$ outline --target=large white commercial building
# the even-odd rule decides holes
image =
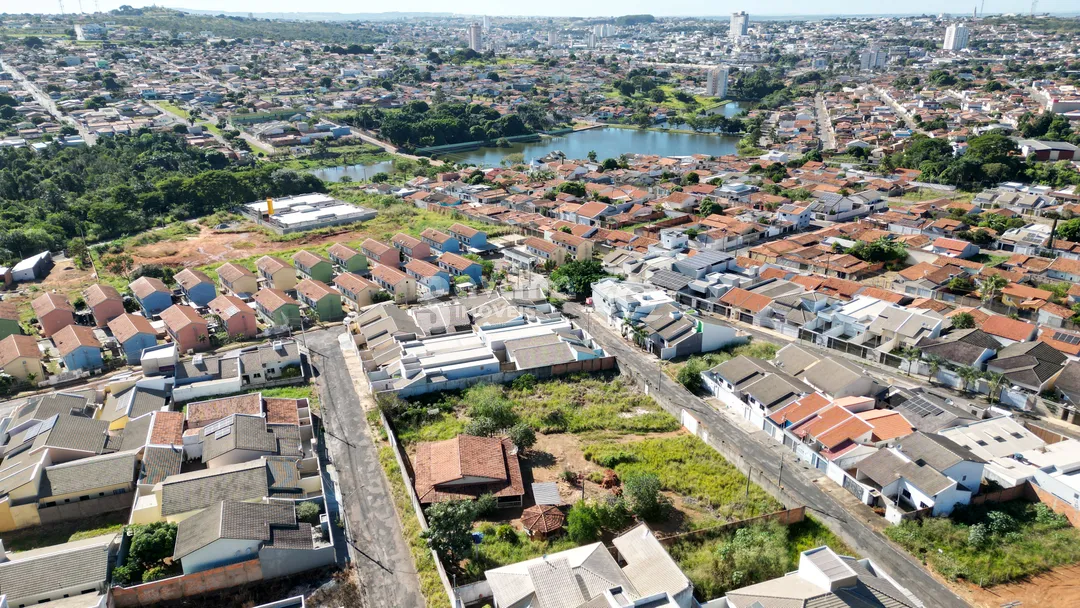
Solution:
[[[728,83],[729,71],[727,67],[717,67],[708,71],[705,95],[711,97],[721,98],[725,97]]]
[[[748,34],[748,14],[744,11],[732,13],[730,23],[730,31],[729,36],[732,38],[739,38]]]
[[[957,51],[962,50],[968,47],[970,31],[963,23],[958,23],[947,26],[944,42],[944,50]]]

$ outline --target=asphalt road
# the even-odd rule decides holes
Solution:
[[[95,145],[97,136],[93,134],[79,122],[59,110],[52,98],[40,90],[31,80],[2,60],[0,60],[0,67],[12,75],[13,79],[23,85],[27,91],[40,104],[58,121],[74,127],[80,134],[88,145]]]
[[[936,608],[961,608],[969,605],[936,579],[904,551],[893,545],[866,523],[848,512],[840,502],[820,489],[814,481],[821,474],[795,463],[793,454],[761,432],[749,433],[715,410],[707,403],[661,373],[657,361],[642,351],[631,346],[579,303],[567,302],[563,310],[578,319],[606,351],[616,356],[621,369],[646,379],[652,393],[659,393],[661,403],[670,411],[677,404],[688,411],[709,430],[709,444],[744,471],[747,466],[761,472],[765,479],[782,480],[782,490],[775,484],[762,486],[788,505],[794,502],[812,509],[814,516],[821,520],[862,556],[869,558],[921,600],[925,606]],[[834,483],[825,479],[822,483]]]
[[[419,607],[425,604],[409,550],[404,541],[389,489],[379,462],[378,451],[367,430],[365,416],[338,343],[338,337],[344,330],[341,326],[305,334],[319,393],[326,431],[326,438],[331,460],[337,472],[342,496],[342,504],[352,538],[350,554],[357,570],[365,608],[406,607]]]

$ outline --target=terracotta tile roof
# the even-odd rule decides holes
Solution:
[[[93,328],[85,326],[75,325],[68,325],[60,330],[51,337],[60,355],[65,356],[70,353],[81,347],[91,347],[100,349],[101,345],[97,338],[95,337]]]
[[[342,260],[348,260],[356,256],[361,254],[357,251],[343,244],[337,243],[328,248],[328,254]]]
[[[858,295],[871,297],[880,300],[897,304],[909,296],[898,293],[871,286],[869,286],[860,291]]]
[[[831,401],[826,397],[818,393],[810,393],[800,399],[789,404],[778,410],[769,416],[770,420],[777,424],[781,425],[786,422],[796,424],[802,421],[821,410],[831,405]]]
[[[306,250],[301,250],[293,254],[292,259],[296,263],[301,264],[309,268],[313,267],[320,262],[330,263],[330,261],[323,257]]]
[[[226,321],[238,314],[246,312],[254,314],[254,311],[245,303],[236,296],[223,294],[218,296],[209,302],[208,306],[211,311]]]
[[[174,276],[175,282],[185,289],[189,289],[199,284],[206,283],[212,283],[209,277],[204,273],[198,270],[194,270],[189,268],[185,268]]]
[[[418,259],[414,259],[405,265],[406,269],[422,277],[431,277],[436,276],[440,273],[445,272],[436,266],[428,262]]]
[[[733,288],[723,295],[720,299],[721,303],[734,307],[748,310],[756,314],[760,312],[773,301],[770,298],[761,294],[753,293],[741,288]]]
[[[371,273],[373,277],[390,285],[396,285],[401,282],[410,278],[404,273],[394,268],[383,265],[378,265],[372,269]]]
[[[17,306],[13,302],[0,301],[0,319],[19,321],[20,317]]]
[[[261,271],[271,274],[273,274],[285,268],[293,268],[290,264],[279,258],[271,256],[262,256],[256,263],[256,267]]]
[[[365,289],[370,289],[379,290],[379,286],[371,281],[360,276],[350,272],[345,272],[334,277],[333,281],[336,286],[349,291],[355,294],[361,292]]]
[[[948,250],[952,252],[959,253],[963,252],[971,243],[962,240],[940,237],[933,242],[934,247]]]
[[[44,315],[56,310],[66,310],[74,313],[74,309],[66,297],[60,294],[46,293],[39,296],[32,301],[31,306],[35,314],[39,319]]]
[[[299,306],[298,302],[283,291],[278,289],[264,288],[258,291],[253,297],[256,303],[271,311],[275,311],[284,306],[290,304]]]
[[[273,398],[268,398],[264,400],[266,412],[266,424],[282,424],[299,425],[299,416],[298,409],[302,407],[308,407],[307,399]]]
[[[422,237],[437,243],[441,244],[453,238],[448,234],[432,228],[426,228],[421,234]]]
[[[791,272],[779,268],[769,267],[760,273],[759,278],[764,279],[784,279]]]
[[[327,296],[341,296],[338,292],[321,281],[310,279],[304,279],[297,284],[296,291],[309,300],[318,301]]]
[[[420,239],[404,233],[397,233],[392,237],[391,242],[394,246],[407,248],[411,249],[423,243]]]
[[[36,341],[33,337],[24,335],[14,334],[8,336],[0,341],[0,368],[20,358],[27,357],[37,359],[41,359],[41,354]]]
[[[530,237],[522,241],[524,245],[544,252],[548,254],[554,253],[558,248],[557,244],[535,237]]]
[[[381,242],[368,238],[363,241],[362,245],[362,249],[370,252],[377,257],[381,257],[395,248]]]
[[[170,293],[168,287],[160,280],[156,278],[143,276],[129,284],[129,288],[138,299],[143,299],[153,293],[158,292]]]
[[[1063,257],[1056,258],[1049,264],[1048,269],[1070,274],[1080,275],[1080,260]]]
[[[88,307],[93,308],[107,301],[122,301],[121,295],[113,286],[105,284],[95,284],[86,288],[83,292],[83,299]]]
[[[1027,340],[1032,333],[1037,327],[1032,324],[1000,315],[993,315],[983,322],[981,329],[985,332],[995,336],[1001,337],[1018,342]]]
[[[231,262],[222,265],[217,270],[219,277],[228,282],[233,282],[243,277],[255,277],[254,273],[247,269],[246,267]]]
[[[261,393],[251,393],[242,395],[215,399],[188,404],[186,416],[188,429],[198,429],[234,414],[260,415],[263,411]]]
[[[149,320],[142,316],[126,313],[109,321],[107,326],[112,333],[114,338],[122,344],[134,336],[140,333],[148,334],[156,337],[157,331],[154,329]]]
[[[149,443],[153,445],[183,445],[183,438],[184,416],[182,412],[164,411],[160,411],[153,414],[154,418],[150,433],[150,439]]]
[[[160,317],[167,327],[174,331],[178,331],[190,325],[200,325],[205,327],[208,323],[205,319],[201,317],[193,307],[181,305],[173,305],[161,313]]]
[[[862,412],[856,414],[860,419],[870,424],[873,428],[871,440],[875,442],[888,441],[911,434],[915,430],[904,416],[898,412],[884,409],[880,410],[870,410]]]
[[[454,268],[460,271],[464,271],[476,264],[477,262],[453,253],[445,253],[439,257],[439,262]]]
[[[489,492],[497,496],[522,496],[524,492],[519,462],[512,443],[507,439],[461,435],[454,438],[439,442],[425,442],[417,445],[414,467],[416,476],[415,485],[421,504],[450,500],[472,498]],[[465,486],[443,485],[463,478],[475,478],[476,482]]]
[[[474,228],[458,223],[456,223],[450,226],[449,231],[455,234],[459,234],[467,238],[471,238],[477,235],[480,231]]]

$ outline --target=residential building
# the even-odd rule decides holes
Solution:
[[[549,261],[557,265],[563,265],[566,255],[566,249],[550,241],[534,237],[529,237],[522,241],[527,253],[539,261],[539,265],[543,265]]]
[[[736,39],[748,35],[748,27],[749,17],[745,11],[739,11],[732,14],[730,19],[729,36],[732,39]]]
[[[453,279],[448,272],[435,265],[420,259],[414,259],[405,264],[405,273],[417,280],[421,297],[442,297],[450,294]]]
[[[486,232],[458,223],[454,223],[448,230],[449,235],[458,241],[462,247],[471,250],[486,250],[488,247],[487,236]]]
[[[567,250],[574,259],[580,261],[592,258],[593,254],[593,242],[588,239],[560,231],[550,231],[545,235],[548,240]]]
[[[363,254],[343,244],[337,243],[329,248],[327,252],[330,260],[344,272],[348,272],[358,274],[366,274],[368,271],[368,260]]]
[[[53,265],[52,254],[48,251],[43,252],[22,260],[14,265],[11,270],[13,282],[28,282],[40,280],[47,276]]]
[[[458,253],[460,250],[460,245],[457,239],[446,233],[432,228],[427,228],[421,234],[422,241],[427,244],[430,249],[440,254],[447,253]]]
[[[126,313],[122,297],[114,286],[104,284],[93,284],[82,292],[83,299],[92,312],[96,327],[104,327],[113,319]]]
[[[970,32],[966,25],[962,23],[955,23],[949,25],[946,30],[943,47],[946,51],[959,51],[967,48],[969,43]]]
[[[463,276],[467,276],[474,285],[481,286],[483,281],[482,276],[482,267],[480,263],[461,256],[455,253],[444,253],[438,259],[438,267],[453,277]]]
[[[345,316],[342,309],[341,294],[334,289],[321,281],[313,279],[303,279],[297,286],[296,290],[300,301],[316,314],[319,321],[328,322],[341,320]]]
[[[31,306],[45,337],[51,337],[65,327],[74,324],[74,309],[66,297],[62,295],[49,292],[37,297],[32,301]]]
[[[709,69],[707,72],[707,79],[705,91],[705,96],[709,97],[720,98],[726,97],[729,74],[729,70],[726,66]]]
[[[641,330],[646,348],[665,360],[732,347],[749,342],[748,335],[721,321],[712,317],[697,315],[677,304],[667,303],[655,307],[652,311],[641,319]]]
[[[395,269],[401,268],[401,253],[398,249],[375,240],[368,238],[361,244],[361,251],[369,260],[374,262],[378,265],[385,266]]]
[[[372,296],[380,290],[379,285],[352,272],[344,272],[335,276],[333,281],[334,285],[352,309],[358,310],[372,303]]]
[[[415,474],[414,485],[421,504],[429,504],[446,501],[475,499],[484,494],[494,495],[500,508],[505,507],[521,506],[525,492],[517,452],[512,442],[506,438],[459,435],[455,438],[437,442],[425,442],[417,444],[413,467]]]
[[[295,289],[297,281],[296,271],[291,265],[277,257],[269,256],[263,256],[255,263],[260,277],[274,290],[287,291]]]
[[[392,294],[396,303],[407,303],[416,301],[417,295],[417,284],[415,279],[391,266],[378,265],[371,272],[373,282]]]
[[[121,346],[128,363],[132,365],[139,365],[143,350],[157,345],[157,332],[146,318],[142,316],[125,313],[109,322],[108,327],[113,336]]]
[[[189,302],[198,307],[205,307],[216,295],[216,288],[214,282],[204,273],[198,270],[194,270],[186,268],[173,277]]]
[[[216,315],[221,321],[222,326],[228,335],[234,338],[249,339],[255,337],[258,332],[257,321],[257,316],[254,310],[238,297],[234,295],[222,294],[211,301],[208,306],[212,314]]]
[[[143,276],[129,284],[129,288],[147,317],[153,317],[159,315],[166,309],[173,305],[171,292],[161,280],[156,278]]]
[[[104,366],[101,350],[101,344],[90,327],[74,325],[68,325],[54,334],[52,338],[59,354],[68,370],[96,370]]]
[[[238,264],[229,262],[221,266],[216,270],[223,290],[233,295],[242,299],[249,299],[258,289],[258,280],[255,274],[247,268]]]
[[[283,327],[300,328],[302,321],[300,311],[300,304],[282,290],[273,288],[263,288],[258,291],[253,298],[256,304],[256,310],[268,323],[275,327]]]
[[[391,239],[391,243],[400,253],[398,262],[405,260],[416,259],[428,259],[431,255],[431,249],[428,243],[420,239],[404,233],[398,233]]]
[[[212,346],[207,322],[192,306],[174,305],[161,313],[161,318],[165,325],[166,331],[181,353],[194,352],[208,349]]]
[[[46,380],[46,374],[41,362],[42,355],[36,341],[33,337],[19,334],[13,334],[0,339],[0,371],[22,382],[31,382]]]
[[[474,23],[469,25],[467,35],[468,33],[468,45],[471,50],[478,53],[482,53],[484,50],[482,25],[480,24]]]
[[[17,335],[22,333],[22,329],[20,323],[20,316],[17,306],[13,303],[4,301],[0,301],[0,339],[4,338],[10,335]]]
[[[87,539],[44,547],[37,550],[4,554],[5,561],[0,564],[0,584],[1,596],[11,608],[19,608],[63,600],[67,606],[73,605],[66,598],[85,596],[86,601],[80,608],[103,604],[108,587],[110,565],[114,558],[114,546],[116,532]]]
[[[333,263],[327,259],[305,250],[302,250],[295,253],[292,257],[298,275],[319,281],[325,283],[331,282],[334,274],[333,267]]]

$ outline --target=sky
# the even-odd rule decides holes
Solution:
[[[455,2],[444,0],[396,0],[391,3],[350,0],[308,0],[299,4],[294,0],[160,0],[157,4],[180,8],[240,12],[292,12],[296,11],[353,13],[390,11],[411,12],[450,12],[466,14],[562,16],[612,16],[641,13],[648,13],[658,16],[714,16],[744,10],[753,15],[793,15],[922,13],[937,14],[943,10],[955,14],[970,14],[976,5],[984,4],[987,14],[999,13],[1028,12],[1031,6],[1030,0],[972,0],[968,2],[952,0],[907,0],[903,2],[882,2],[878,0],[819,0],[813,3],[802,0],[758,0],[754,2],[717,2],[713,0],[666,0],[660,4],[652,0],[551,0],[535,3],[509,3],[505,0],[472,0]],[[80,1],[84,11],[91,12],[97,5],[102,10],[111,10],[121,5],[146,6],[156,3],[136,0],[65,0],[64,7],[67,12],[78,12]],[[0,13],[43,12],[58,13],[56,0],[44,0],[30,5],[22,0],[0,0]],[[1038,12],[1080,12],[1080,3],[1076,0],[1039,0]]]

